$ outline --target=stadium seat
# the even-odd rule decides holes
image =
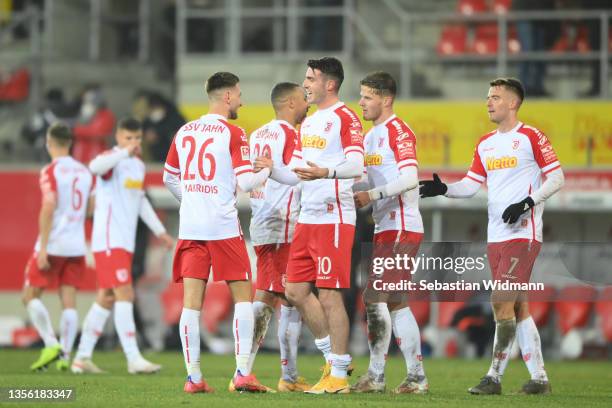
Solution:
[[[468,32],[467,27],[463,25],[454,24],[443,27],[437,47],[437,51],[439,55],[456,55],[465,53],[467,49],[467,42]]]
[[[24,68],[20,68],[13,72],[4,82],[0,83],[0,102],[20,102],[25,100],[29,97],[30,83],[30,74],[28,69]]]
[[[439,302],[438,315],[438,328],[449,328],[454,317],[457,312],[465,306],[465,302],[461,301],[455,302]]]
[[[612,343],[612,286],[606,286],[603,290],[598,299],[595,306],[595,311],[599,317],[600,327],[603,335],[607,342]]]
[[[409,301],[409,306],[417,322],[420,327],[424,327],[429,322],[430,316],[430,304],[429,300],[422,300],[424,301],[418,300],[420,301]]]
[[[472,52],[483,55],[496,54],[499,49],[499,31],[496,23],[485,23],[477,26],[475,31],[474,40],[472,46],[470,47]],[[510,53],[516,53],[520,51],[520,43],[514,26],[510,26],[509,28],[507,48]]]
[[[584,327],[588,321],[596,294],[596,290],[592,287],[588,286],[568,286],[559,292],[555,305],[555,310],[559,316],[558,325],[563,335],[567,334],[572,329]]]
[[[492,5],[492,9],[495,13],[500,14],[504,14],[510,11],[512,4],[512,0],[494,0]]]
[[[205,298],[202,310],[203,320],[207,327],[209,332],[216,333],[220,322],[227,318],[233,309],[233,303],[229,289],[225,282],[209,282],[207,285]]]
[[[545,326],[549,321],[553,307],[553,302],[556,293],[556,289],[552,287],[545,287],[544,291],[531,292],[529,295],[529,311],[534,321],[537,326]]]
[[[481,13],[487,11],[487,5],[486,0],[459,0],[457,7],[457,11],[462,14],[467,15],[472,15],[476,13]]]

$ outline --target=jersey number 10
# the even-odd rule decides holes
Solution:
[[[209,181],[213,179],[216,171],[216,162],[214,156],[210,153],[206,153],[207,146],[213,142],[213,139],[209,139],[204,142],[199,150],[197,161],[198,172],[201,178],[205,181]],[[191,163],[194,158],[196,147],[196,142],[193,136],[187,136],[183,138],[182,147],[186,148],[189,143],[189,150],[186,163],[184,175],[184,180],[194,180],[196,176],[195,173],[190,173],[189,171]],[[209,173],[206,175],[204,168],[204,160],[208,160],[210,164]]]

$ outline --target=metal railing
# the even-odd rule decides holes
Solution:
[[[398,63],[400,70],[400,93],[403,98],[412,98],[411,79],[415,64],[422,63],[475,62],[495,64],[497,75],[508,75],[509,63],[533,61],[557,62],[561,61],[574,62],[599,61],[600,96],[607,99],[610,53],[608,47],[608,36],[612,11],[557,11],[511,12],[503,14],[483,13],[467,16],[452,12],[412,12],[405,10],[394,0],[383,0],[379,3],[395,20],[386,23],[399,25],[399,46],[390,46],[378,35],[366,16],[359,13],[353,0],[345,0],[341,7],[301,7],[299,0],[275,0],[273,7],[242,7],[242,0],[227,0],[223,7],[205,9],[189,7],[187,0],[178,0],[176,18],[177,31],[176,40],[177,59],[198,54],[189,51],[187,29],[189,22],[193,20],[206,20],[209,24],[224,22],[224,44],[205,55],[214,57],[236,59],[259,56],[286,61],[295,61],[311,55],[313,50],[299,49],[299,39],[301,34],[299,21],[311,17],[342,17],[342,45],[334,54],[340,58],[353,59],[359,54],[359,58],[375,61]],[[548,51],[537,51],[509,53],[507,47],[511,24],[521,21],[540,21],[544,20],[569,21],[594,20],[600,23],[600,49],[596,51],[555,53]],[[413,30],[420,25],[497,23],[499,52],[487,55],[465,54],[458,56],[444,56],[437,53],[434,45],[425,49],[414,41]],[[272,19],[273,45],[269,51],[242,51],[243,20],[252,18]],[[357,35],[366,47],[355,48]]]

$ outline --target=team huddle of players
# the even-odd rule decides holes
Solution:
[[[447,185],[437,177],[419,183],[415,135],[406,123],[392,113],[397,84],[389,73],[377,71],[360,80],[361,117],[374,125],[364,138],[360,116],[339,100],[338,93],[344,78],[342,64],[332,56],[308,61],[304,84],[285,82],[275,85],[270,95],[276,118],[249,135],[227,120],[237,119],[241,101],[239,77],[229,72],[216,72],[206,81],[209,113],[180,127],[171,143],[164,169],[164,183],[180,203],[178,240],[173,259],[173,280],[184,284],[184,302],[179,329],[188,377],[183,389],[187,393],[213,392],[202,375],[200,363],[200,315],[208,279],[227,281],[235,304],[233,323],[236,369],[229,383],[229,391],[275,392],[258,381],[252,367],[277,303],[281,303],[278,337],[281,357],[281,377],[277,387],[280,392],[304,392],[313,394],[385,391],[385,360],[393,332],[406,363],[407,377],[392,392],[421,394],[429,391],[420,349],[420,331],[404,294],[376,291],[369,282],[365,292],[370,360],[368,370],[350,386],[347,377],[353,370],[348,352],[349,323],[341,292],[350,286],[351,254],[355,233],[356,209],[370,204],[375,222],[374,255],[387,257],[399,252],[415,255],[423,238],[423,225],[418,207],[419,196],[472,197],[486,179],[489,191],[489,257],[494,279],[528,281],[541,244],[543,202],[563,186],[563,174],[551,145],[541,132],[518,121],[516,116],[525,95],[521,83],[511,78],[491,81],[487,102],[489,116],[498,128],[479,140],[470,170],[462,181]],[[130,269],[136,222],[139,216],[169,247],[173,243],[143,194],[144,165],[137,156],[140,148],[140,127],[129,119],[118,126],[117,147],[93,160],[88,167],[96,176],[93,248],[100,291],[84,322],[79,347],[71,366],[73,372],[102,372],[91,360],[93,349],[114,304],[114,320],[131,373],[156,372],[161,367],[142,358],[135,340]],[[43,197],[39,240],[27,268],[24,303],[46,346],[32,369],[44,367],[58,359],[58,367],[67,368],[77,325],[74,297],[75,278],[83,267],[84,242],[76,248],[61,246],[68,235],[81,237],[85,208],[95,181],[85,167],[69,157],[70,134],[59,124],[48,132],[48,149],[54,161],[41,172]],[[493,360],[487,375],[469,391],[474,394],[501,394],[501,380],[515,336],[532,377],[520,390],[531,395],[551,392],[544,366],[538,333],[522,293],[504,293],[501,299],[494,292],[492,302],[496,319]],[[324,358],[323,374],[317,383],[311,386],[297,371],[297,352],[302,323],[307,323]],[[257,258],[256,292],[253,299],[250,264],[236,209],[236,188],[250,193],[252,212],[250,234]],[[60,279],[63,307],[60,342],[55,338],[46,309],[38,298],[51,279]],[[405,279],[410,276],[389,271],[375,279]],[[307,117],[311,104],[318,109]]]

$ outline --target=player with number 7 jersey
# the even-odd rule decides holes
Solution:
[[[237,391],[266,392],[267,388],[261,385],[250,371],[249,360],[253,340],[254,320],[252,307],[251,272],[250,264],[238,217],[236,205],[236,193],[237,187],[247,192],[262,184],[269,176],[270,168],[254,172],[250,159],[250,150],[244,130],[228,122],[228,118],[236,119],[241,102],[238,76],[228,72],[217,72],[207,80],[206,89],[210,103],[208,114],[186,124],[177,132],[171,144],[164,168],[164,183],[180,203],[179,218],[179,239],[175,252],[173,266],[173,275],[175,282],[184,282],[184,306],[179,325],[188,377],[183,390],[188,393],[213,391],[202,377],[200,366],[200,337],[199,332],[200,316],[206,284],[213,270],[212,280],[228,282],[235,304],[234,325],[236,371],[230,383]]]

